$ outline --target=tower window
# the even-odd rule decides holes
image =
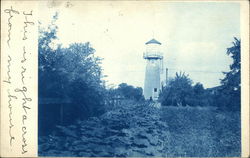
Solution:
[[[154,92],[157,92],[157,88],[154,88]]]

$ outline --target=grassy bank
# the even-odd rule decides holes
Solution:
[[[238,113],[217,111],[211,108],[191,107],[163,107],[161,115],[162,119],[168,124],[168,131],[170,132],[169,145],[166,150],[167,152],[167,156],[192,156],[199,157],[216,156],[223,157],[240,156],[240,114]]]

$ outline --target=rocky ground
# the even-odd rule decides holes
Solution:
[[[94,117],[84,121],[79,121],[75,124],[67,127],[62,126],[58,126],[58,130],[46,137],[39,137],[39,156],[82,156],[86,157],[90,156],[99,157],[134,157],[157,156],[161,157],[182,156],[194,156],[198,157],[205,156],[239,156],[240,150],[239,116],[235,114],[228,116],[224,114],[220,114],[211,109],[184,107],[186,108],[174,107],[165,107],[159,108],[151,106],[145,103],[143,104],[129,102],[125,102],[121,105],[114,108],[100,117]]]

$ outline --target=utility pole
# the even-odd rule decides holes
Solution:
[[[167,86],[168,78],[168,68],[166,68],[166,84]]]

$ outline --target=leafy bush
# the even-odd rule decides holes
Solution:
[[[174,106],[181,105],[186,106],[187,104],[187,98],[190,97],[190,93],[192,89],[192,82],[190,78],[187,77],[189,76],[184,74],[186,73],[181,73],[180,71],[180,74],[176,73],[176,75],[174,79],[170,80],[167,86],[163,88],[163,90],[160,95],[160,100],[163,106],[164,105],[170,105]]]
[[[101,59],[94,56],[95,50],[91,47],[90,43],[74,43],[65,48],[60,45],[62,44],[56,44],[57,40],[57,26],[54,24],[57,18],[57,15],[55,15],[51,25],[50,24],[47,30],[40,28],[39,41],[39,117],[41,129],[46,129],[47,121],[53,122],[56,118],[60,118],[60,122],[55,122],[50,125],[55,127],[55,124],[68,124],[77,119],[84,119],[90,116],[96,116],[104,112],[104,105],[105,89],[102,85],[101,76],[101,66],[100,68]],[[48,113],[48,111],[53,111],[53,113]],[[48,115],[44,117],[47,113]],[[46,100],[44,104],[44,100]]]
[[[165,106],[170,106],[168,105],[175,106],[188,106],[186,105],[193,106],[208,106],[212,105],[212,95],[207,91],[206,91],[201,83],[196,83],[193,87],[192,82],[192,80],[184,73],[176,73],[176,77],[174,79],[170,80],[167,86],[163,88],[163,90],[160,95],[160,102]]]

